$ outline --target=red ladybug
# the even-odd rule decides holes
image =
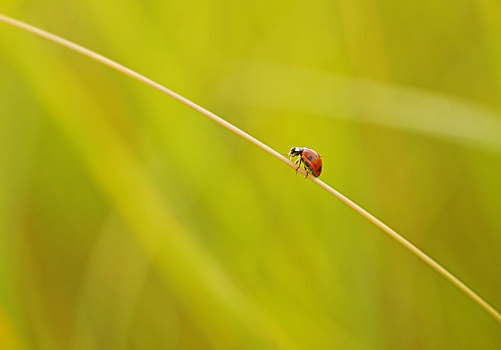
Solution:
[[[306,171],[306,178],[310,172],[313,176],[317,177],[321,174],[322,170],[322,160],[320,155],[315,151],[311,149],[302,147],[293,147],[287,155],[289,155],[291,160],[295,157],[300,157],[294,163],[299,166],[296,169],[296,173],[302,163]]]

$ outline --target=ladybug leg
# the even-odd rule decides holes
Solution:
[[[301,158],[300,158],[296,160],[295,164],[298,165],[296,169],[296,175],[297,173],[297,172],[301,165]]]
[[[306,174],[305,179],[309,176],[309,171],[306,170]]]

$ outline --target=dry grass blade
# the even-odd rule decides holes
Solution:
[[[173,91],[134,71],[99,54],[67,40],[35,27],[0,14],[0,21],[66,47],[76,52],[80,53],[150,86],[160,91],[186,105],[261,148],[287,165],[295,169],[295,165],[279,153],[250,135],[204,108],[189,100]],[[496,320],[501,324],[501,315],[498,311],[460,280],[431,258],[395,231],[368,212],[346,197],[334,189],[317,178],[311,177],[308,178],[317,184],[322,188],[342,201],[389,235],[453,284],[491,315]],[[305,175],[304,170],[300,169],[300,172]]]

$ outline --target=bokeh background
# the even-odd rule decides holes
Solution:
[[[148,87],[77,54],[2,24],[0,33],[0,349],[501,349],[501,326],[441,276],[342,203],[256,147],[186,107]],[[315,148],[325,159],[322,179],[376,215],[444,265],[497,308],[501,309],[501,5],[496,1],[314,0],[310,1],[126,0],[40,1],[0,0],[0,11],[77,42],[130,67],[196,101],[284,154],[294,145]]]

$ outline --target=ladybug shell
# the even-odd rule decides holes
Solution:
[[[322,170],[322,162],[321,157],[318,153],[311,149],[305,148],[303,151],[301,156],[304,163],[308,171],[316,177],[317,177],[321,174]]]

